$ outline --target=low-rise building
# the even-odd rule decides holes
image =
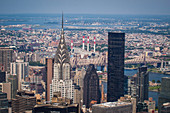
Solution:
[[[69,104],[71,105],[63,104],[45,104],[41,105],[36,105],[33,109],[32,113],[79,113],[78,110],[78,104]]]
[[[92,113],[132,113],[132,104],[127,102],[109,102],[105,103],[99,104],[94,104],[92,107]]]
[[[121,98],[117,100],[120,102],[127,102],[132,103],[132,113],[136,113],[136,98],[133,97],[129,95],[124,95],[124,97],[119,97]]]

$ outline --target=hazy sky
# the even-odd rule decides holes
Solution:
[[[167,14],[170,15],[170,0],[0,0],[0,14],[8,14],[23,13],[21,14],[30,13],[55,13],[53,14],[64,12],[66,15],[66,13],[79,14],[150,14],[163,15]]]

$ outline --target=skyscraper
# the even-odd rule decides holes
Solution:
[[[35,97],[33,92],[19,91],[19,93],[18,91],[15,99],[12,99],[12,103],[11,104],[12,108],[12,112],[15,113],[22,113],[26,111],[27,110],[32,110],[33,108],[36,104],[36,97]]]
[[[46,61],[46,76],[47,74],[46,83],[46,101],[50,101],[50,88],[52,84],[53,71],[54,63],[54,58],[47,58]]]
[[[9,74],[10,70],[10,61],[11,63],[13,59],[12,58],[13,50],[9,48],[1,47],[0,48],[0,70],[3,71],[7,71]]]
[[[145,66],[141,66],[143,67],[139,67],[137,75],[137,91],[136,89],[137,93],[136,92],[137,96],[137,102],[144,102],[144,100],[148,100],[148,94],[149,80],[149,73],[147,71],[147,67]]]
[[[109,32],[108,35],[108,71],[107,94],[107,100],[108,102],[117,101],[120,97],[124,95],[124,57],[125,39],[125,33],[117,33]]]
[[[166,112],[162,112],[165,106],[162,104],[169,102],[170,102],[170,77],[162,77],[161,87],[161,91],[158,99],[158,113],[164,113]]]
[[[136,98],[137,93],[136,95],[137,91],[137,74],[135,74],[135,75],[129,78],[128,81],[128,95],[132,95],[131,96]]]
[[[83,91],[84,79],[86,72],[84,68],[82,68],[81,71],[78,71],[78,69],[76,69],[76,75],[74,77],[74,83],[78,86],[80,87],[80,95],[81,95],[80,99],[83,100]],[[77,88],[76,87],[76,89],[77,89]]]
[[[6,82],[6,72],[1,72],[1,69],[0,72],[0,84],[2,82]]]
[[[99,82],[99,78],[95,68],[93,64],[90,64],[86,72],[84,79],[83,95],[83,105],[86,105],[86,108],[89,108],[90,106],[91,101],[97,101],[97,103],[100,103],[100,97]]]
[[[54,60],[53,76],[52,81],[52,85],[50,89],[51,95],[50,93],[50,98],[52,98],[54,92],[61,92],[61,96],[64,97],[71,99],[73,99],[73,94],[74,96],[73,90],[74,92],[74,87],[73,82],[70,77],[71,72],[69,71],[71,70],[70,63],[70,59],[68,51],[66,45],[64,37],[63,22],[63,14],[62,16],[62,28],[60,41],[58,46]]]
[[[74,98],[73,102],[79,104],[79,111],[80,113],[80,108],[82,108],[82,103],[83,105],[82,101],[83,103],[83,92],[84,78],[86,72],[84,68],[82,68],[80,72],[77,67],[76,70],[76,75],[74,77],[74,82],[75,86],[74,93]]]
[[[8,93],[7,94],[7,99],[10,100],[11,98],[11,83],[9,82],[7,83],[0,83],[0,92]]]
[[[18,84],[18,80],[17,75],[10,75],[8,78],[8,82],[12,83],[11,84],[11,98],[15,98],[16,94],[17,94]]]
[[[8,103],[7,94],[2,92],[0,92],[0,113],[8,113]]]
[[[24,81],[26,76],[28,76],[29,67],[29,63],[27,62],[22,61],[24,60],[16,60],[16,62],[12,62],[10,65],[10,74],[13,75],[17,75],[18,77],[18,90],[21,90],[21,85],[22,81]]]

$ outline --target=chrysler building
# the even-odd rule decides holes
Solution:
[[[54,91],[55,92],[59,92],[57,91],[61,92],[61,96],[64,97],[71,99],[73,99],[73,95],[74,87],[73,82],[70,77],[71,72],[70,69],[71,69],[70,64],[70,60],[69,53],[67,49],[64,37],[63,22],[63,13],[62,16],[62,28],[60,41],[55,55],[54,62],[54,67],[53,67],[54,69],[52,83],[50,87],[50,99],[52,99]]]

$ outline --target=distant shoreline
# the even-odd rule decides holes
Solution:
[[[137,68],[126,68],[126,67],[123,69],[130,70],[137,70]]]
[[[154,92],[158,92],[159,94],[160,91],[161,90],[157,91],[159,90],[150,90],[148,91]]]
[[[152,69],[148,69],[148,72],[157,73],[159,74],[170,75],[170,74],[167,74],[163,72],[158,70],[159,69],[154,68]],[[137,70],[137,68],[126,68],[126,67],[123,69],[130,71]]]

